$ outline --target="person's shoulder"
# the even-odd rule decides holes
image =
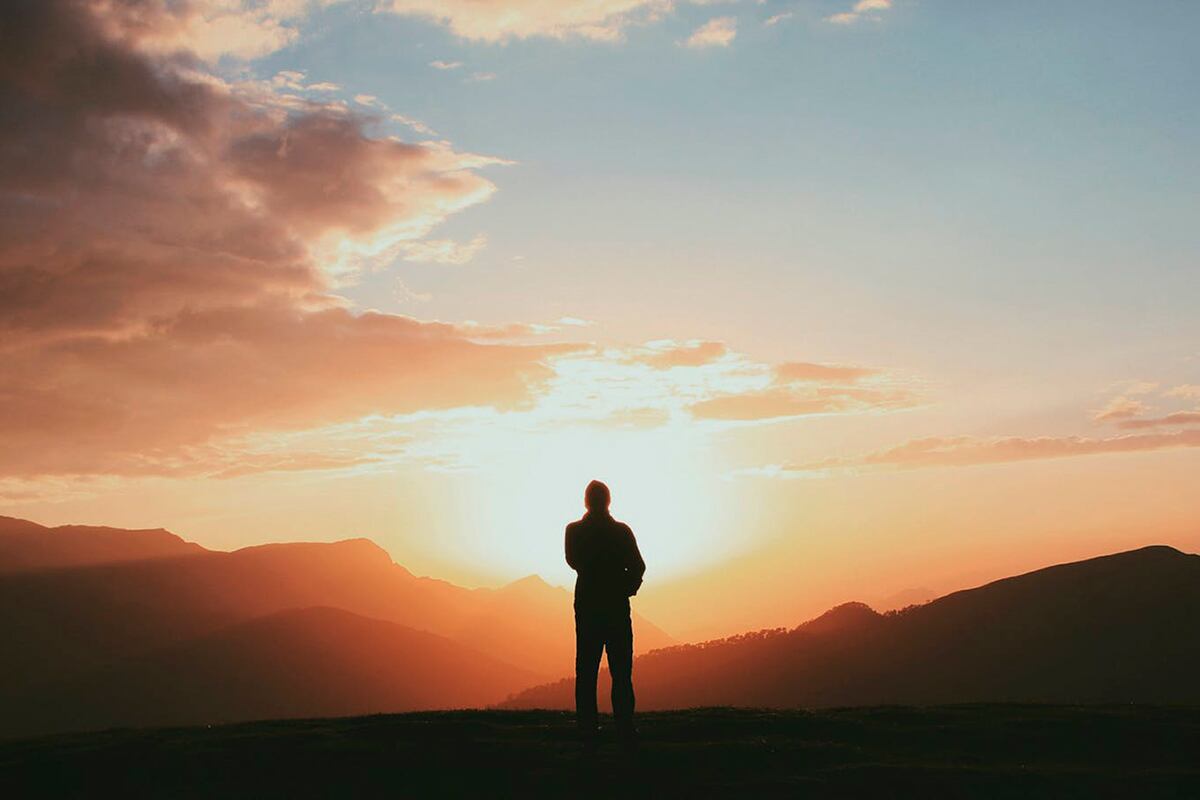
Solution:
[[[632,536],[633,534],[631,527],[627,523],[613,519],[614,526],[620,533]]]
[[[566,525],[566,531],[569,532],[577,530],[583,526],[583,520],[576,520],[571,522]]]

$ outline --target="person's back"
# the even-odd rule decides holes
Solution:
[[[632,736],[633,728],[634,695],[632,685],[632,628],[629,599],[640,588],[645,566],[630,527],[612,518],[608,511],[610,497],[608,487],[595,480],[586,487],[585,500],[588,510],[583,518],[567,525],[565,539],[566,561],[578,574],[575,587],[576,651],[576,693],[577,721],[585,737],[594,737],[597,723],[596,686],[601,654],[606,650],[612,682],[612,706],[618,729],[623,735]]]
[[[575,589],[575,608],[596,613],[629,613],[629,595],[636,593],[644,565],[631,571],[631,566],[639,564],[641,559],[630,527],[612,518],[606,511],[600,512],[589,512],[581,519],[568,525],[566,536],[567,561],[578,574]]]

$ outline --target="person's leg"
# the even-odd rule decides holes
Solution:
[[[604,643],[602,628],[594,621],[576,613],[576,640],[575,693],[578,728],[586,735],[594,734],[597,726],[597,700],[596,695],[599,666]]]
[[[632,681],[633,641],[631,621],[629,617],[612,621],[607,636],[607,661],[612,680],[611,696],[614,718],[618,731],[625,733],[631,733],[633,729],[633,718],[635,699]]]

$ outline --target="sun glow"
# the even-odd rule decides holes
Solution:
[[[613,491],[613,515],[631,525],[650,568],[659,576],[678,574],[722,558],[731,544],[720,536],[720,510],[716,505],[716,472],[709,450],[684,432],[671,427],[653,430],[616,431],[597,428],[574,428],[534,437],[488,472],[480,500],[477,549],[508,571],[536,572],[556,583],[568,582],[572,576],[562,559],[560,540],[564,525],[583,514],[583,488],[593,477],[607,482]]]
[[[613,515],[632,526],[648,563],[658,576],[678,575],[715,562],[737,548],[737,537],[728,536],[728,513],[720,501],[726,469],[712,438],[721,423],[699,423],[683,410],[688,403],[719,386],[746,381],[747,363],[733,357],[701,365],[666,368],[651,366],[638,359],[660,357],[658,351],[628,357],[607,355],[563,358],[555,362],[556,377],[533,409],[519,412],[458,412],[430,420],[419,440],[433,443],[407,451],[405,458],[425,457],[433,469],[454,473],[469,486],[470,507],[461,518],[469,532],[456,541],[457,557],[487,564],[499,575],[539,574],[554,583],[569,583],[574,577],[562,559],[560,540],[565,524],[583,514],[583,488],[592,478],[606,481],[613,491]]]

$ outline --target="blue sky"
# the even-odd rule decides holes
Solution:
[[[253,66],[261,75],[288,68],[379,97],[400,113],[422,120],[458,147],[518,162],[486,173],[500,188],[491,201],[452,218],[437,234],[462,240],[484,232],[489,244],[472,265],[404,265],[401,278],[413,291],[432,296],[415,307],[394,304],[394,273],[371,277],[347,294],[365,305],[449,319],[548,319],[567,313],[612,323],[614,334],[635,339],[660,335],[686,321],[703,337],[737,328],[740,341],[783,358],[781,332],[805,318],[805,328],[839,328],[836,342],[806,330],[827,358],[912,358],[946,345],[948,329],[980,342],[999,336],[1029,347],[1031,335],[1074,347],[1139,348],[1138,356],[1180,357],[1198,330],[1190,309],[1200,287],[1195,267],[1197,197],[1196,8],[1188,4],[1076,3],[897,3],[875,20],[842,27],[823,21],[839,3],[683,5],[659,23],[629,27],[619,43],[537,37],[493,43],[464,41],[434,22],[337,6],[308,22],[298,43]],[[678,44],[707,18],[736,16],[738,35],[729,46],[692,50]],[[906,333],[894,352],[877,337],[880,316]],[[762,21],[787,9],[795,15],[769,28]],[[464,63],[458,70],[433,70],[433,60]],[[493,81],[470,81],[476,71],[495,74]]]

